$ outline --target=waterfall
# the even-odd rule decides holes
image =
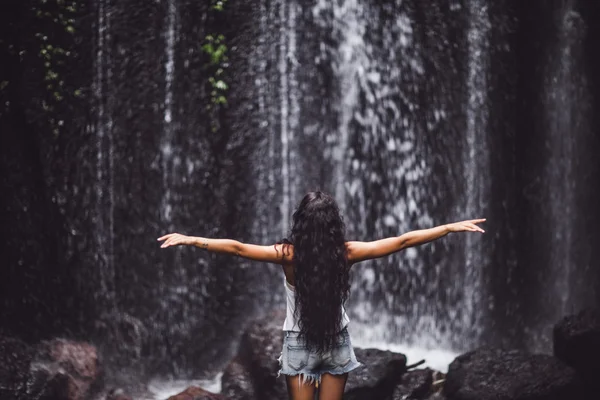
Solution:
[[[177,159],[178,155],[174,155],[173,148],[174,133],[173,118],[173,82],[175,74],[175,63],[174,59],[175,55],[176,27],[176,19],[177,13],[176,0],[168,0],[167,25],[165,53],[166,58],[165,69],[165,87],[163,135],[160,148],[162,159],[162,167],[164,191],[163,199],[161,207],[161,213],[164,221],[168,223],[168,230],[173,230],[172,219],[172,206],[171,202],[172,192],[170,188],[170,181],[174,178],[173,167]]]
[[[580,17],[573,9],[573,1],[567,1],[562,8],[559,20],[559,28],[558,53],[553,58],[550,74],[550,81],[548,97],[549,106],[547,110],[550,127],[549,138],[549,145],[551,153],[549,165],[551,217],[555,224],[554,234],[551,249],[552,268],[556,287],[555,291],[558,299],[557,318],[568,313],[567,305],[571,296],[570,289],[572,262],[571,254],[572,252],[573,220],[575,216],[574,201],[575,178],[573,174],[574,151],[573,146],[573,138],[570,131],[577,118],[577,111],[571,102],[577,98],[572,94],[573,86],[572,80],[575,74],[581,73],[573,54],[577,49],[576,24],[581,24]]]
[[[299,1],[260,0],[239,9],[227,8],[212,21],[206,3],[175,0],[118,3],[98,0],[93,86],[96,110],[93,151],[94,244],[98,265],[87,267],[99,282],[94,298],[102,311],[115,309],[148,331],[147,349],[164,370],[181,372],[224,356],[223,348],[231,344],[223,333],[253,317],[250,303],[265,308],[282,304],[281,270],[269,265],[260,271],[220,255],[200,255],[193,249],[147,250],[149,230],[180,230],[271,244],[289,233],[290,217],[305,190],[318,187],[335,195],[344,216],[349,240],[371,241],[464,218],[487,217],[490,221],[507,215],[506,230],[537,229],[517,220],[521,213],[532,211],[532,220],[550,221],[532,248],[515,249],[514,266],[547,251],[543,266],[511,271],[514,282],[492,281],[505,259],[492,248],[511,249],[512,240],[488,229],[486,241],[478,234],[451,235],[433,243],[354,266],[352,291],[348,306],[353,337],[358,345],[457,352],[478,346],[486,329],[496,329],[492,318],[521,319],[515,335],[544,333],[561,316],[586,303],[578,292],[592,273],[577,268],[578,225],[588,209],[580,209],[583,178],[577,157],[584,153],[578,131],[592,128],[585,110],[591,102],[583,52],[585,25],[575,0],[563,2],[555,25],[558,41],[539,46],[546,57],[540,86],[525,87],[544,103],[532,107],[532,125],[544,125],[543,143],[513,137],[518,130],[503,120],[521,100],[521,88],[503,88],[499,84],[528,69],[514,63],[513,25],[505,27],[495,22],[519,19],[514,8],[482,0],[455,0],[427,4],[414,0],[315,0],[309,8]],[[200,48],[204,37],[222,28],[209,25],[231,20],[240,24],[223,29],[229,57],[225,74],[229,88],[219,135],[206,129],[202,109],[207,105],[205,57]],[[540,153],[543,161],[531,161],[531,174],[504,171],[506,162],[516,170],[530,149],[513,154],[524,143]],[[548,200],[518,200],[534,176]],[[508,307],[501,291],[510,286],[514,294]],[[543,309],[543,322],[527,321],[529,316]],[[146,204],[122,220],[131,204]],[[520,293],[530,283],[535,294],[528,298]],[[487,304],[489,286],[494,292],[494,303]],[[124,234],[130,241],[122,244],[113,237]],[[247,281],[260,282],[259,288],[248,288]],[[524,49],[539,47],[533,39]],[[513,204],[524,209],[501,210]],[[202,344],[191,332],[203,334]],[[541,10],[531,5],[531,15]]]
[[[489,84],[487,78],[490,65],[489,58],[489,33],[491,29],[488,6],[484,0],[471,0],[469,4],[470,24],[467,35],[468,41],[468,65],[466,119],[466,157],[464,166],[466,186],[465,198],[466,202],[462,217],[469,218],[476,218],[483,217],[483,213],[487,210],[487,205],[490,194],[489,189],[489,151],[487,143],[488,131],[487,121],[488,117],[488,110],[487,101]],[[485,312],[482,276],[482,271],[490,266],[489,260],[482,245],[481,238],[474,235],[466,235],[464,248],[465,256],[464,308],[462,325],[473,327],[473,336],[476,341],[481,334],[482,326],[481,321]]]
[[[576,175],[575,170],[578,155],[577,142],[582,140],[587,130],[589,94],[586,72],[582,65],[583,37],[586,28],[581,15],[576,11],[572,0],[564,2],[557,12],[556,25],[558,39],[548,55],[549,59],[545,74],[545,86],[543,96],[547,158],[545,167],[547,210],[548,225],[552,227],[548,238],[549,256],[548,276],[541,278],[552,303],[544,320],[538,328],[538,332],[548,331],[555,322],[565,315],[575,312],[585,305],[583,290],[577,290],[575,274],[581,266],[577,265],[585,257],[581,254],[577,258],[576,249],[578,222],[586,217],[580,215],[576,201],[577,192],[581,189],[578,185],[582,177]],[[540,345],[533,342],[532,347],[537,349]]]
[[[334,144],[331,155],[334,166],[333,184],[331,190],[334,194],[342,210],[346,210],[346,189],[352,189],[355,193],[356,187],[348,187],[347,176],[349,152],[350,125],[357,111],[361,89],[365,83],[365,71],[371,70],[369,57],[364,39],[366,29],[365,8],[359,1],[352,0],[343,2],[335,2],[332,8],[333,15],[334,35],[339,38],[339,43],[335,51],[336,57],[334,68],[339,86],[337,110],[339,115],[338,120],[338,129],[328,135],[327,141]],[[325,1],[319,1],[312,10],[313,17],[319,18],[319,14],[327,11],[329,4]],[[376,71],[371,78],[378,79]],[[324,23],[330,23],[327,19]]]
[[[103,0],[99,0],[97,14],[97,45],[93,86],[95,99],[98,111],[95,130],[96,134],[96,174],[95,189],[96,199],[95,222],[97,229],[94,235],[97,241],[96,266],[100,275],[100,290],[95,293],[96,297],[101,296],[99,300],[107,303],[99,309],[111,309],[115,307],[115,295],[114,280],[115,276],[114,255],[114,175],[113,138],[112,134],[113,122],[111,116],[111,111],[107,100],[110,96],[112,71],[109,45],[111,40],[110,21],[110,12],[107,8],[108,4]]]
[[[334,98],[337,115],[337,130],[332,134],[334,146],[330,156],[336,168],[332,185],[346,215],[350,231],[361,240],[372,240],[432,226],[434,221],[430,212],[438,195],[431,190],[431,172],[426,154],[429,150],[423,137],[443,124],[446,104],[437,104],[434,98],[430,104],[421,104],[423,83],[428,79],[423,64],[423,50],[414,38],[416,27],[405,1],[377,9],[358,0],[348,0],[333,3],[321,1],[315,6],[312,14],[324,26],[333,25],[332,37],[337,45],[324,53],[330,54],[337,90]],[[378,342],[402,344],[431,348],[450,347],[452,336],[458,334],[447,327],[453,323],[447,316],[454,309],[460,310],[463,304],[445,304],[437,298],[445,283],[441,276],[445,265],[430,265],[420,249],[408,249],[387,259],[364,263],[354,267],[356,276],[350,307],[356,340],[366,345]],[[380,32],[369,28],[383,23],[383,18],[389,18]]]
[[[292,133],[289,126],[289,84],[290,78],[288,75],[288,35],[290,32],[286,23],[288,20],[286,13],[286,3],[279,4],[280,10],[280,19],[281,29],[279,33],[280,37],[279,49],[280,51],[278,67],[281,81],[280,86],[281,108],[280,114],[281,160],[282,200],[281,215],[282,235],[285,236],[289,228],[289,217],[291,209],[290,204],[291,190],[290,186],[294,183],[291,182],[290,149],[290,144]]]

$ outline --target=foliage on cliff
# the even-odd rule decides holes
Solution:
[[[83,23],[87,23],[87,12],[85,3],[78,0],[42,0],[20,1],[13,0],[4,10],[0,17],[3,33],[0,37],[0,54],[4,62],[0,77],[0,115],[12,112],[23,116],[29,123],[36,126],[36,130],[49,131],[57,136],[65,127],[65,116],[70,114],[85,95],[83,75],[79,69],[81,60],[78,49],[84,39],[79,28]]]
[[[225,36],[218,31],[218,22],[228,0],[213,0],[210,9],[208,17],[214,32],[207,34],[202,49],[204,53],[208,56],[208,61],[206,66],[209,77],[207,81],[209,85],[210,101],[207,105],[207,110],[210,116],[210,123],[212,132],[217,132],[220,128],[220,113],[223,108],[227,106],[227,101],[226,94],[228,87],[226,80],[226,70],[229,65],[227,53],[228,49]]]

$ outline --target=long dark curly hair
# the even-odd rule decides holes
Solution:
[[[320,352],[324,352],[332,348],[337,334],[340,330],[343,313],[342,309],[348,297],[350,288],[349,265],[346,252],[345,227],[336,202],[330,195],[316,190],[305,195],[293,215],[293,224],[289,238],[281,241],[285,244],[292,244],[294,249],[295,309],[296,317],[299,322],[300,338],[303,338],[308,348]]]

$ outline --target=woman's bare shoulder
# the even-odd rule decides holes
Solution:
[[[278,243],[274,245],[274,247],[279,257],[284,261],[283,264],[293,264],[294,248],[293,244],[287,243]]]

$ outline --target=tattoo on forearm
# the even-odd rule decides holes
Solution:
[[[201,244],[201,248],[206,249],[208,249],[208,241],[204,240]]]

